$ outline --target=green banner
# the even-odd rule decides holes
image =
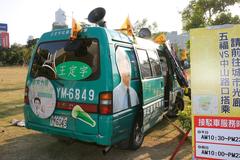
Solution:
[[[56,72],[59,78],[66,80],[80,80],[85,79],[91,75],[92,74],[92,70],[90,66],[87,64],[82,62],[74,61],[70,61],[59,64],[56,68]]]

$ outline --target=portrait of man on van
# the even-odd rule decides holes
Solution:
[[[45,113],[45,112],[42,105],[41,106],[41,101],[39,97],[35,97],[34,99],[34,103],[35,107],[36,115],[38,115],[38,116]]]
[[[114,88],[113,93],[113,112],[117,112],[139,104],[139,101],[138,96],[136,92],[131,86],[131,63],[129,58],[126,52],[123,48],[119,47],[118,46],[116,53],[116,61],[117,65],[121,80],[119,84]]]

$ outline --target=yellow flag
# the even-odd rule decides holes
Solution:
[[[133,32],[133,28],[129,18],[128,16],[121,27],[121,31],[126,34],[130,36],[134,36]]]
[[[184,48],[181,54],[181,60],[183,61],[187,59],[187,52]]]
[[[159,34],[159,35],[155,37],[154,42],[159,43],[157,44],[162,44],[166,42],[166,38],[164,34],[162,33],[163,34]]]
[[[78,31],[79,33],[82,29],[81,25],[80,24],[79,22],[78,24],[74,18],[72,18],[72,26],[71,37],[70,37],[72,40],[77,39]]]

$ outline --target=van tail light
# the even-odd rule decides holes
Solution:
[[[100,97],[99,108],[99,113],[105,115],[112,114],[113,110],[112,103],[113,105],[112,101],[113,97],[112,99],[112,92],[102,92],[104,93],[100,93]]]
[[[25,87],[24,101],[25,104],[29,104],[29,100],[28,95],[29,88],[27,87]]]

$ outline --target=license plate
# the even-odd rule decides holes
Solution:
[[[51,115],[50,122],[50,126],[61,128],[67,128],[67,124],[68,118],[64,116],[53,115],[52,117]]]

